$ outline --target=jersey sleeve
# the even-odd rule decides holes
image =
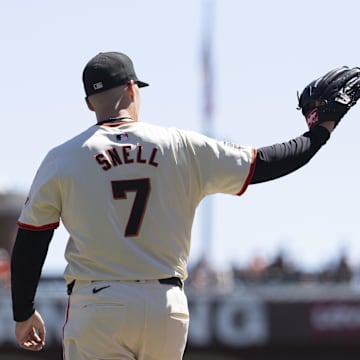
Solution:
[[[22,210],[18,221],[18,225],[20,229],[39,231],[53,229],[59,227],[61,208],[61,196],[59,180],[57,173],[55,156],[54,158],[50,151],[41,164],[35,176],[28,195]]]
[[[203,189],[203,196],[218,193],[240,195],[244,193],[251,180],[255,167],[256,149],[252,147],[239,145],[223,141],[216,140],[200,134],[194,133],[188,133],[188,139],[191,143],[191,148],[195,169],[194,176],[198,177],[199,186]]]

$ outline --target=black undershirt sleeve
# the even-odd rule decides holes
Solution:
[[[330,136],[330,132],[325,128],[321,126],[317,126],[300,136],[287,142],[282,143],[257,149],[257,153],[255,169],[250,184],[255,184],[275,179],[288,174],[298,169],[310,161],[310,160],[325,143],[326,143]]]
[[[53,236],[54,230],[34,231],[19,229],[17,233],[16,240],[12,251],[11,262],[11,289],[12,295],[13,317],[16,322],[27,320],[35,311],[34,300],[42,269],[48,250],[49,244]]]

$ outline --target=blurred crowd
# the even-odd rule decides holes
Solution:
[[[203,257],[190,267],[189,273],[189,277],[187,281],[187,286],[198,289],[211,287],[228,288],[237,284],[248,285],[310,283],[310,282],[321,283],[343,284],[350,283],[355,275],[355,270],[350,265],[347,256],[344,254],[339,255],[339,258],[316,271],[306,271],[290,261],[284,254],[279,253],[270,261],[266,261],[262,256],[256,256],[249,262],[247,266],[240,266],[234,265],[228,270],[217,271],[209,262],[207,258]]]
[[[267,261],[263,258],[259,256],[255,256],[247,266],[241,267],[234,265],[228,271],[216,271],[205,257],[200,258],[196,263],[189,267],[189,277],[187,281],[187,286],[200,289],[203,288],[218,287],[224,289],[229,288],[237,284],[253,285],[258,284],[278,284],[311,282],[324,283],[350,283],[355,275],[355,270],[350,266],[346,255],[342,254],[336,261],[318,271],[309,272],[302,270],[287,259],[283,254],[279,253],[272,261]],[[0,286],[10,288],[10,255],[6,249],[0,248]]]

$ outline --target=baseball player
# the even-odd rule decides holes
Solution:
[[[191,228],[197,206],[206,195],[221,193],[241,196],[250,184],[271,180],[292,172],[307,163],[328,139],[331,132],[350,106],[341,104],[341,111],[319,102],[310,107],[313,91],[304,92],[299,100],[300,108],[308,107],[312,113],[308,131],[291,141],[257,149],[216,140],[195,132],[158,126],[139,121],[140,89],[149,85],[138,79],[131,60],[126,54],[115,52],[103,52],[91,59],[84,68],[83,77],[87,105],[96,115],[96,122],[83,132],[49,151],[37,171],[18,222],[19,227],[11,260],[13,313],[16,324],[16,338],[21,348],[36,351],[41,350],[45,343],[45,325],[34,304],[35,295],[42,268],[53,233],[61,220],[70,235],[65,252],[67,263],[64,276],[68,286],[69,301],[63,333],[64,360],[114,359],[145,360],[182,360],[187,338],[189,315],[184,286],[190,243]],[[346,68],[336,73],[342,80],[340,88],[349,80],[360,73]]]

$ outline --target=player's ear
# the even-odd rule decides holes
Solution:
[[[88,107],[90,111],[95,111],[94,107],[93,106],[88,97],[86,97],[85,100]]]
[[[128,92],[132,100],[133,98],[134,100],[134,98],[136,94],[136,85],[134,81],[135,80],[131,80],[128,84],[127,86]]]

